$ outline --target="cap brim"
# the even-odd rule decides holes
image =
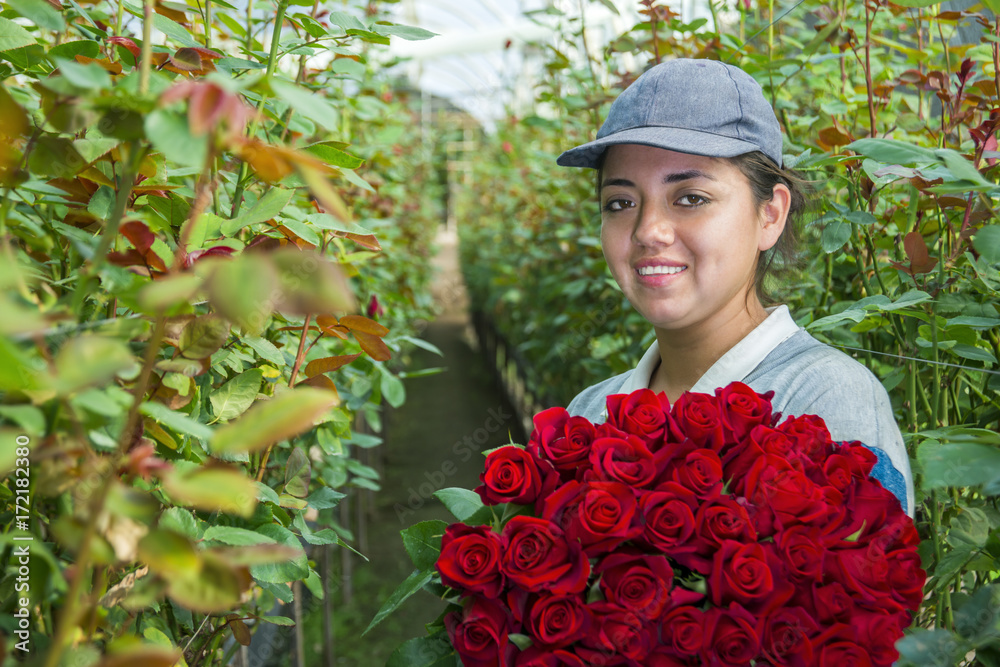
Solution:
[[[666,127],[646,127],[624,130],[568,150],[561,154],[556,160],[559,166],[597,168],[601,156],[609,146],[624,144],[638,144],[697,155],[727,158],[761,150],[756,144],[727,136],[686,129]],[[776,164],[780,164],[780,156]]]

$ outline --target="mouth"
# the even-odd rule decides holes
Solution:
[[[677,274],[687,269],[687,266],[682,265],[678,266],[652,265],[650,266],[641,266],[636,268],[640,276],[646,276],[669,275]]]

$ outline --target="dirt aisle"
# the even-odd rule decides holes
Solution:
[[[454,520],[432,494],[440,488],[454,487],[475,488],[484,458],[479,452],[511,442],[525,442],[517,418],[495,385],[491,374],[474,344],[466,310],[467,299],[458,266],[457,243],[452,235],[438,238],[440,250],[435,262],[439,269],[433,289],[441,314],[423,330],[422,338],[442,350],[444,358],[419,349],[414,356],[414,369],[444,366],[446,371],[432,376],[406,379],[407,399],[404,405],[387,416],[385,434],[385,467],[382,491],[375,494],[376,516],[369,529],[369,564],[358,564],[356,583],[361,629],[391,592],[413,569],[399,537],[399,531],[418,522],[433,519]],[[424,634],[423,624],[434,620],[444,606],[424,591],[409,599],[396,614],[359,642],[363,657],[354,657],[354,639],[342,639],[337,665],[382,666],[394,647],[406,639]]]

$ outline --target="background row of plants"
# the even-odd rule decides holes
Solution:
[[[292,624],[276,610],[298,592],[320,597],[335,587],[320,577],[313,547],[347,547],[351,531],[337,523],[336,507],[351,489],[378,490],[379,471],[359,460],[358,451],[380,444],[381,407],[405,401],[401,367],[416,340],[414,323],[430,315],[430,243],[442,215],[431,128],[421,128],[408,99],[392,89],[383,47],[392,39],[427,39],[431,32],[387,21],[387,2],[225,2],[14,0],[0,11],[0,476],[0,567],[0,663],[28,660],[43,665],[223,665],[264,626]],[[30,536],[30,594],[17,587],[16,537]],[[14,468],[30,468],[30,516],[17,515]],[[30,598],[30,651],[16,649],[18,599]],[[16,450],[28,438],[28,457]]]
[[[628,307],[606,269],[599,246],[600,219],[592,173],[555,167],[555,158],[562,150],[592,138],[612,99],[652,61],[676,57],[708,57],[740,65],[760,82],[784,125],[786,161],[811,182],[813,207],[800,235],[802,261],[771,287],[809,332],[867,363],[889,391],[913,462],[923,560],[929,575],[926,601],[911,634],[899,643],[904,665],[1000,664],[1000,520],[996,499],[1000,491],[1000,299],[1000,232],[995,209],[1000,194],[996,129],[1000,121],[1000,23],[993,0],[958,10],[923,0],[848,2],[709,2],[719,29],[703,18],[686,24],[663,3],[641,0],[642,22],[609,44],[595,45],[580,22],[564,17],[562,42],[549,49],[549,83],[538,91],[535,110],[508,119],[494,136],[482,136],[471,189],[461,199],[461,259],[473,302],[525,360],[523,370],[531,390],[550,404],[565,404],[584,386],[632,367],[654,338],[645,321]]]

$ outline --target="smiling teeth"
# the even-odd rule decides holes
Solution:
[[[654,275],[669,275],[679,273],[688,267],[683,266],[646,266],[638,269],[639,274],[643,276]]]

